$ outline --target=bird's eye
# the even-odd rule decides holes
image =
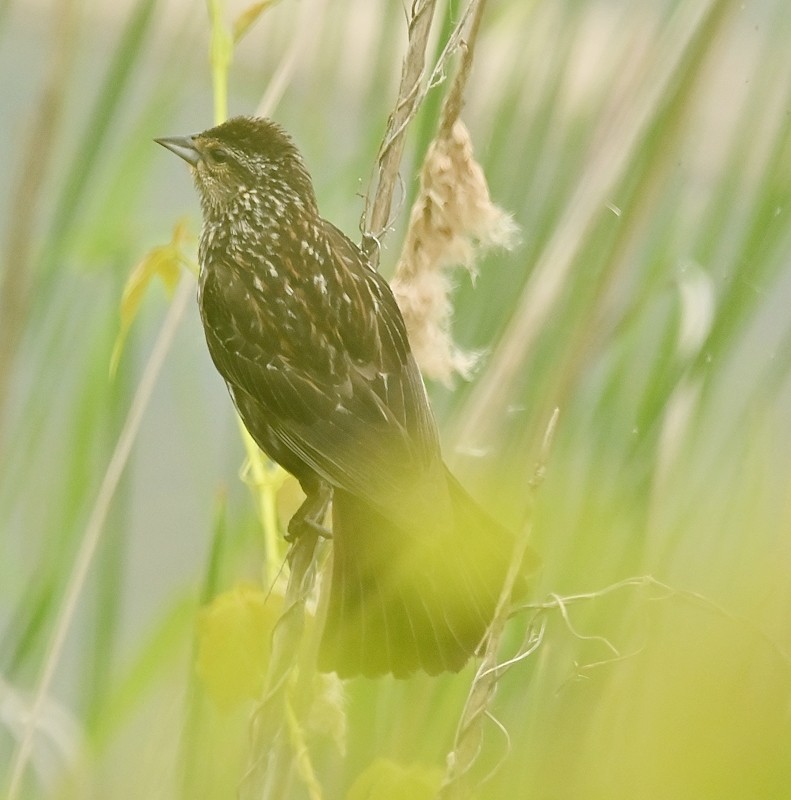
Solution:
[[[224,164],[228,162],[230,157],[228,152],[223,147],[215,147],[208,150],[208,155],[211,162],[218,165]]]

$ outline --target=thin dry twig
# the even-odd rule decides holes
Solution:
[[[472,683],[457,729],[453,748],[447,757],[445,776],[437,800],[460,800],[470,794],[471,770],[481,750],[486,720],[490,718],[490,709],[501,674],[512,664],[522,660],[537,650],[543,640],[544,623],[529,626],[527,649],[517,657],[501,664],[497,657],[505,627],[510,615],[512,593],[529,549],[529,541],[532,531],[532,509],[536,494],[542,481],[559,413],[556,408],[547,427],[539,459],[529,486],[526,520],[516,546],[511,566],[503,588],[493,620],[486,635],[483,657]]]
[[[573,674],[559,687],[558,692],[569,682],[585,678],[594,670],[632,659],[646,649],[644,644],[623,654],[606,636],[582,634],[572,623],[568,611],[570,605],[598,599],[627,588],[660,590],[647,598],[651,602],[678,599],[691,603],[704,610],[740,624],[764,642],[787,670],[791,670],[791,656],[784,649],[750,618],[734,613],[706,596],[693,591],[676,588],[649,575],[625,578],[599,590],[566,596],[551,594],[546,600],[522,604],[513,610],[512,615],[529,611],[534,612],[528,627],[527,642],[516,656],[498,664],[495,659],[498,632],[502,630],[493,624],[484,659],[475,676],[457,733],[454,749],[448,757],[448,768],[445,781],[439,795],[439,800],[452,800],[469,796],[470,787],[469,772],[481,749],[484,722],[489,720],[501,727],[490,713],[490,706],[498,680],[507,669],[523,661],[537,650],[543,642],[546,629],[548,611],[558,611],[570,633],[577,639],[599,642],[612,653],[610,657],[582,664],[575,662]],[[497,770],[497,765],[479,784],[485,782]]]
[[[393,193],[397,181],[404,148],[406,128],[417,111],[421,95],[421,84],[425,71],[426,53],[437,0],[414,0],[409,23],[408,47],[404,60],[398,96],[395,107],[389,118],[387,129],[377,157],[378,166],[375,193],[372,200],[367,200],[364,215],[363,251],[374,269],[378,264],[380,238],[388,226]]]
[[[455,373],[466,379],[471,376],[480,354],[465,351],[454,342],[451,332],[453,283],[450,272],[463,266],[474,279],[481,252],[491,248],[511,248],[518,238],[518,229],[510,216],[492,202],[484,171],[475,159],[470,135],[460,118],[466,85],[472,68],[475,47],[486,0],[470,0],[464,18],[470,19],[458,70],[442,106],[438,130],[427,151],[420,173],[420,190],[411,210],[408,229],[391,286],[403,314],[413,353],[423,374],[450,386]]]
[[[272,798],[281,797],[290,775],[292,760],[291,744],[294,740],[287,730],[289,719],[295,720],[291,707],[293,686],[296,679],[306,617],[306,604],[312,592],[316,571],[314,556],[319,535],[307,529],[295,539],[289,553],[291,569],[284,601],[284,610],[273,631],[271,656],[263,698],[252,721],[251,761],[240,788],[240,798]],[[303,761],[307,756],[302,752]]]
[[[543,611],[560,609],[564,619],[568,623],[567,607],[573,604],[599,598],[629,587],[658,589],[661,593],[648,598],[651,602],[655,602],[678,598],[705,610],[742,625],[767,644],[778,659],[787,669],[791,669],[791,655],[787,652],[768,634],[749,617],[735,613],[703,594],[690,590],[677,588],[657,579],[650,574],[623,579],[599,590],[561,597],[553,594],[547,600],[523,604],[514,610],[514,614],[527,610]],[[603,638],[601,637],[583,637],[569,624],[569,630],[579,638]],[[618,654],[616,660],[622,660],[623,656]],[[612,650],[619,652],[608,643]]]
[[[567,628],[574,637],[582,641],[592,641],[601,643],[612,653],[614,658],[620,658],[621,655],[617,648],[604,636],[593,634],[582,634],[576,629],[571,621],[568,611],[566,603],[563,598],[554,594],[550,596],[556,603],[556,605]]]
[[[407,128],[415,116],[430,90],[443,81],[448,62],[463,43],[468,21],[481,0],[470,0],[456,23],[432,69],[428,79],[424,80],[431,24],[435,10],[436,0],[414,0],[409,23],[409,42],[402,69],[402,74],[397,101],[388,121],[387,128],[377,157],[376,174],[369,187],[362,223],[364,252],[375,269],[378,265],[381,238],[389,227],[393,193],[398,182]],[[473,25],[471,39],[477,32],[477,27]]]
[[[438,137],[447,138],[450,134],[455,123],[458,119],[464,104],[464,93],[473,64],[475,47],[487,0],[471,0],[456,29],[460,35],[467,20],[472,16],[469,32],[464,40],[464,48],[459,69],[443,105],[438,133]]]

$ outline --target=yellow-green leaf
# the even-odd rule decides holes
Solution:
[[[182,249],[187,236],[187,227],[185,221],[180,220],[174,228],[171,241],[166,244],[155,247],[135,266],[126,282],[122,295],[120,307],[120,327],[114,346],[110,364],[110,376],[115,374],[128,333],[136,317],[143,299],[152,279],[158,276],[163,282],[169,294],[173,291],[179,279],[182,266],[188,263],[183,254]]]
[[[275,4],[279,0],[261,0],[263,1],[254,3],[242,12],[236,19],[233,24],[233,42],[238,43],[263,13],[267,9]]]
[[[274,627],[282,612],[283,597],[271,594],[267,597],[260,587],[252,584],[242,583],[217,596],[201,613],[198,625],[198,650],[196,667],[197,673],[207,692],[221,711],[229,711],[245,700],[258,698],[262,690],[271,651],[271,637]]]

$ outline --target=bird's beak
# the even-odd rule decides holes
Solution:
[[[173,152],[194,167],[201,159],[201,155],[195,145],[194,138],[191,136],[159,138],[153,140]]]

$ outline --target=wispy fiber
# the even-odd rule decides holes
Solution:
[[[460,116],[463,104],[463,94],[472,64],[475,43],[485,2],[472,2],[465,15],[474,12],[459,70],[444,102],[437,136],[430,145],[421,171],[420,190],[411,212],[409,226],[392,287],[405,319],[413,351],[423,373],[448,385],[455,373],[469,378],[477,360],[477,354],[464,351],[455,344],[450,333],[452,309],[451,296],[453,286],[449,271],[462,266],[475,278],[476,264],[482,252],[493,247],[512,248],[518,237],[518,228],[510,216],[492,202],[484,173],[474,157],[470,135]]]

